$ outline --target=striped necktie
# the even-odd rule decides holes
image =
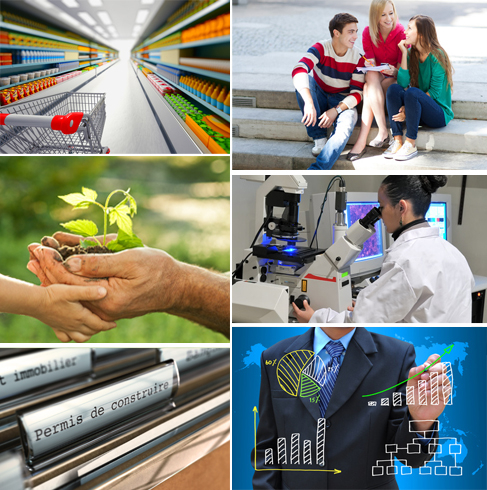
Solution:
[[[340,341],[329,341],[325,347],[326,352],[331,356],[331,360],[327,364],[325,368],[326,372],[326,379],[320,391],[320,397],[318,402],[321,415],[324,418],[337,378],[340,365],[340,358],[344,350],[344,347]]]

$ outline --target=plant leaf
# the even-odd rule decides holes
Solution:
[[[131,196],[129,194],[129,202],[132,218],[137,212],[137,205],[135,199]]]
[[[128,249],[139,247],[143,247],[144,245],[142,241],[134,234],[129,235],[120,229],[118,233],[117,239],[109,242],[106,245],[109,250],[116,252]]]
[[[87,220],[76,220],[64,223],[60,225],[67,229],[73,233],[81,235],[81,236],[90,237],[97,235],[98,229],[94,222]]]
[[[57,196],[69,204],[73,205],[75,209],[83,209],[88,208],[91,204],[96,202],[97,194],[95,191],[82,187],[83,194],[79,193],[74,193],[63,196]]]
[[[109,213],[110,225],[114,224],[116,222],[118,227],[126,233],[131,236],[132,234],[132,223],[131,219],[129,215],[130,210],[128,206],[124,205],[122,206],[113,208]]]
[[[82,248],[95,247],[100,245],[98,242],[89,240],[80,240],[80,245]]]
[[[87,197],[90,200],[94,202],[95,202],[97,198],[97,192],[88,188],[82,187],[82,191],[83,195]]]

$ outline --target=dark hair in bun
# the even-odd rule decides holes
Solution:
[[[437,191],[437,189],[446,185],[447,181],[447,176],[423,176],[409,175],[405,176],[393,175],[385,178],[382,183],[381,187],[393,206],[397,205],[400,200],[409,200],[412,204],[412,209],[415,216],[424,217],[431,203],[431,194]]]

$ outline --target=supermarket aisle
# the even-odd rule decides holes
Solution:
[[[111,154],[167,154],[171,153],[158,126],[153,114],[151,108],[128,60],[118,62],[84,86],[79,92],[106,93],[106,110],[107,116],[102,139],[102,143],[110,148]]]

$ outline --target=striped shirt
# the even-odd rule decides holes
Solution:
[[[348,96],[343,101],[350,109],[362,101],[362,95],[365,79],[365,75],[356,70],[357,67],[363,67],[365,62],[356,48],[349,49],[343,57],[339,57],[335,52],[332,45],[332,40],[320,41],[312,46],[294,68],[292,74],[295,87],[299,90],[297,85],[306,86],[307,82],[307,76],[305,82],[302,74],[306,75],[312,72],[315,81],[325,92],[333,94],[340,94]],[[299,83],[297,84],[296,75],[298,75]]]

